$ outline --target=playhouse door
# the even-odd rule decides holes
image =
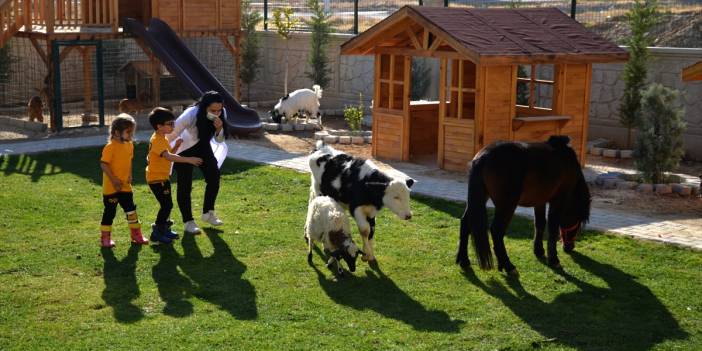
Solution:
[[[409,87],[411,56],[383,54],[377,54],[375,64],[375,88],[373,112],[373,138],[372,149],[374,157],[405,161],[409,160],[409,122],[408,118],[409,104]]]
[[[440,168],[457,171],[465,171],[474,154],[474,142],[476,94],[476,65],[467,60],[454,60],[442,59],[440,70],[439,143],[439,150],[437,158],[437,163]]]

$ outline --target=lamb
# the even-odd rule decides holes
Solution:
[[[355,272],[357,256],[365,254],[356,246],[351,237],[351,231],[349,221],[344,209],[335,201],[331,198],[326,196],[320,196],[311,200],[308,206],[308,211],[305,226],[305,233],[304,237],[308,244],[308,263],[312,264],[312,255],[313,241],[320,241],[323,243],[324,251],[330,256],[326,266],[329,267],[336,262],[337,273],[342,276],[343,272],[339,260],[342,259],[346,262],[351,272]]]
[[[308,89],[299,89],[281,98],[270,113],[273,120],[277,123],[281,123],[283,117],[290,119],[297,114],[300,115],[305,111],[305,122],[308,122],[310,116],[314,116],[318,119],[318,123],[321,127],[321,116],[318,111],[320,105],[319,100],[322,96],[322,88],[318,85],[314,85],[312,90]]]

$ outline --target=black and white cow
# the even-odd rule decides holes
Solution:
[[[406,220],[410,219],[412,215],[409,203],[411,186],[416,182],[410,177],[394,177],[380,170],[373,162],[346,154],[318,141],[315,152],[310,155],[309,162],[312,183],[310,191],[310,200],[317,196],[328,196],[347,207],[355,220],[363,240],[364,260],[371,261],[375,260],[373,248],[374,244],[375,222],[376,215],[385,206],[401,219]]]

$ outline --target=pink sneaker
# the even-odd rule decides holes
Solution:
[[[134,243],[140,245],[148,245],[149,241],[145,238],[143,236],[140,228],[130,228],[131,235],[130,235],[132,243]]]
[[[111,232],[109,231],[101,231],[101,247],[106,248],[111,248],[115,246],[115,242],[111,240]]]

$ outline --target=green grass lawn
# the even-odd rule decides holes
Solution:
[[[102,211],[101,175],[98,163],[100,147],[62,152],[0,157],[0,349],[233,349],[492,350],[569,349],[582,350],[702,350],[702,253],[588,231],[578,242],[575,254],[560,253],[564,271],[554,271],[531,255],[531,222],[521,218],[513,220],[506,243],[513,262],[522,273],[518,281],[495,271],[462,271],[453,263],[462,204],[414,196],[412,221],[401,221],[385,209],[378,219],[376,247],[377,268],[360,261],[357,272],[336,280],[317,250],[313,268],[307,264],[303,231],[310,176],[292,171],[228,160],[225,164],[217,209],[226,225],[197,236],[187,235],[170,247],[131,247],[124,215],[120,209],[112,230],[117,247],[112,250],[99,249],[99,223]],[[146,232],[158,207],[144,181],[145,144],[137,147],[134,165],[135,199]],[[196,214],[201,210],[204,181],[194,181],[193,207]],[[181,232],[180,216],[176,206],[172,214]]]

